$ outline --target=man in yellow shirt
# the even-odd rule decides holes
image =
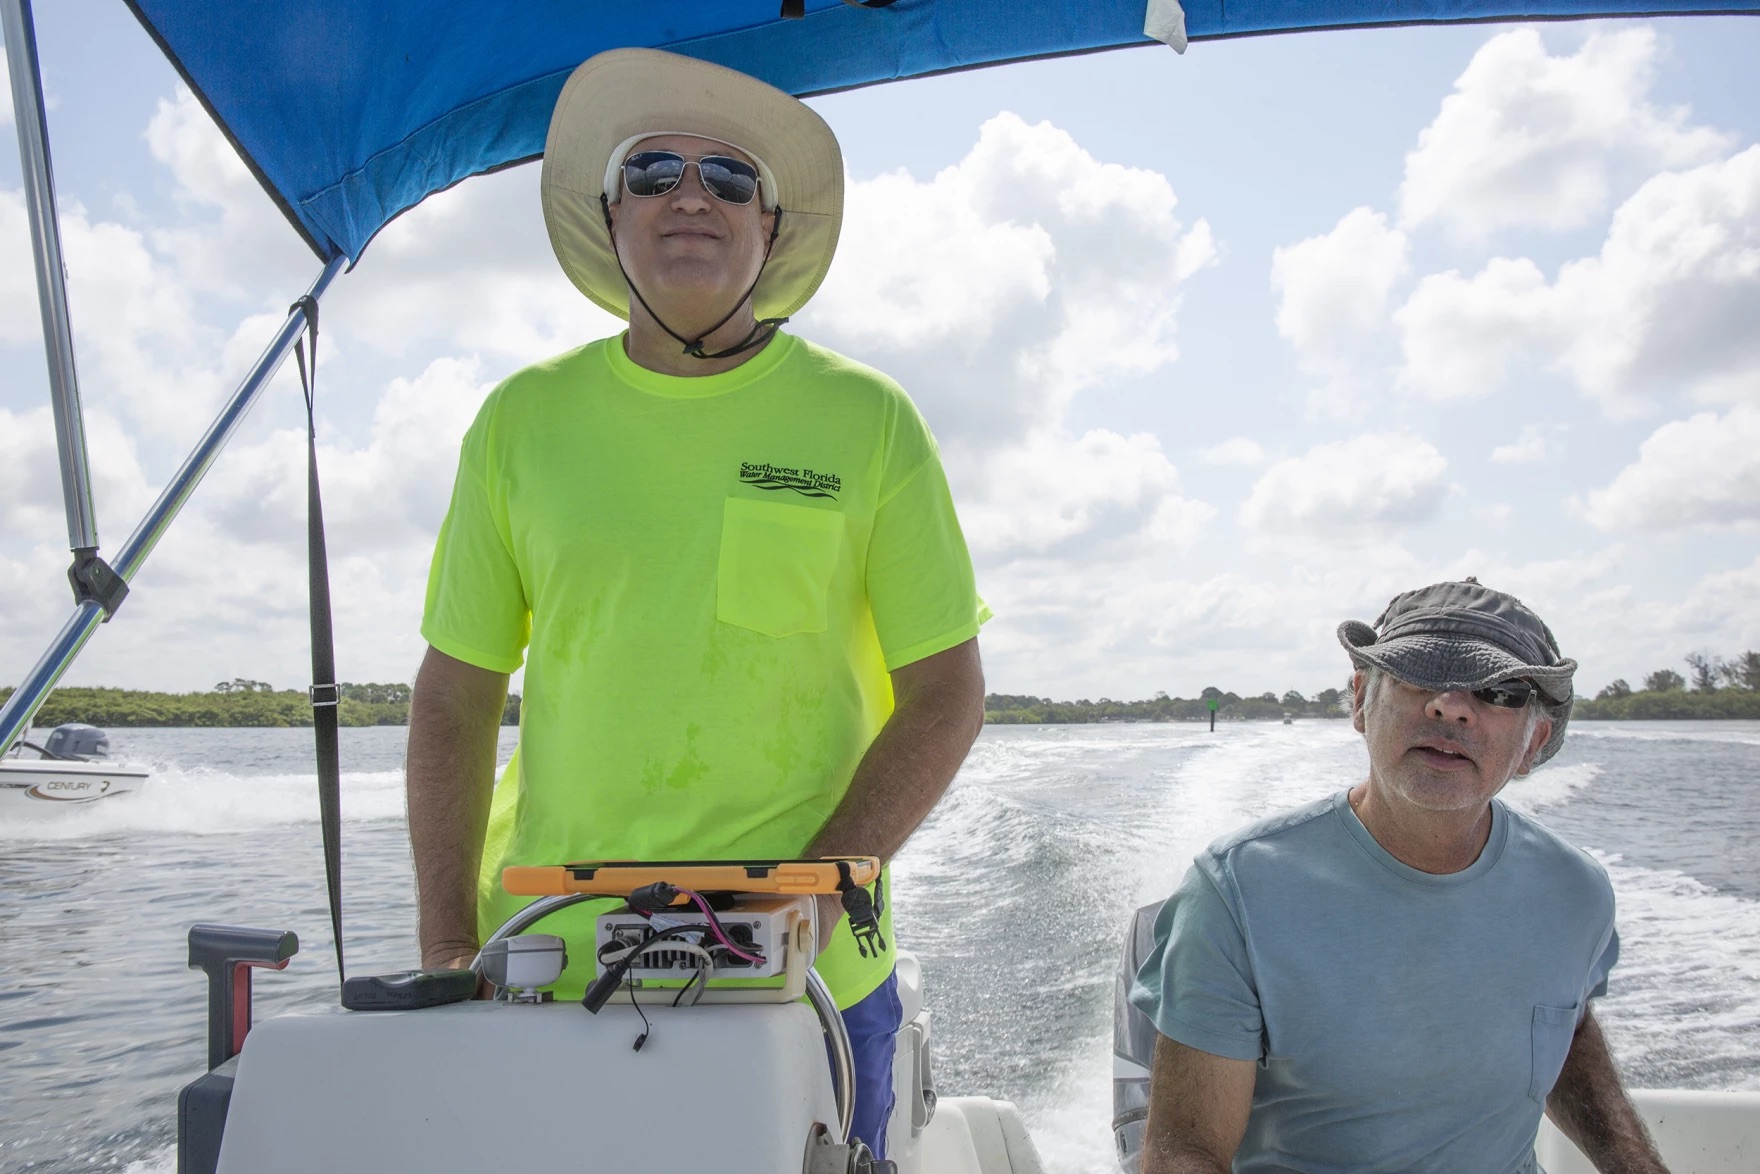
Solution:
[[[435,550],[422,629],[429,645],[412,698],[407,790],[424,966],[467,965],[483,937],[524,903],[500,890],[502,867],[590,858],[673,859],[895,854],[944,792],[982,724],[983,681],[975,635],[986,617],[931,434],[904,392],[879,373],[779,331],[824,279],[841,225],[843,168],[831,129],[799,101],[753,79],[708,63],[648,50],[616,50],[588,60],[566,84],[551,122],[541,185],[547,228],[564,271],[592,301],[628,319],[629,330],[518,371],[491,394],[464,440],[451,506]],[[894,1036],[900,1026],[891,950],[859,950],[836,900],[822,900],[820,969],[849,1023],[858,1061],[855,1134],[883,1157]],[[545,923],[575,944],[562,990],[577,993],[591,977],[593,906],[578,905]],[[498,783],[494,777],[497,729],[509,676],[524,660],[525,684],[518,751]],[[893,941],[881,879],[881,938]]]

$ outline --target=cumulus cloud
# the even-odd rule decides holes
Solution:
[[[1742,406],[1722,415],[1707,412],[1663,425],[1642,444],[1637,460],[1620,471],[1606,488],[1591,492],[1581,507],[1584,516],[1599,529],[1666,529],[1694,525],[1724,525],[1760,522],[1760,406]]]
[[[1548,430],[1540,425],[1525,424],[1516,439],[1508,444],[1496,446],[1489,456],[1490,462],[1502,464],[1529,463],[1543,460],[1550,454]]]
[[[369,246],[358,269],[338,285],[331,300],[337,320],[347,322],[353,338],[378,353],[400,359],[431,354],[437,349],[500,356],[521,363],[621,331],[623,322],[593,305],[565,278],[550,248],[540,213],[537,166],[522,166],[472,180],[433,196],[388,224]]]
[[[1061,129],[1002,112],[981,126],[977,142],[963,159],[924,182],[901,171],[849,184],[843,237],[830,275],[801,320],[802,330],[895,375],[919,400],[945,444],[1015,442],[1036,430],[1055,427],[1069,401],[1086,388],[1155,371],[1178,357],[1177,313],[1183,284],[1217,257],[1207,222],[1181,223],[1170,183],[1158,172],[1100,162]]]
[[[1544,617],[1556,617],[1561,624],[1583,592],[1601,585],[1609,576],[1617,574],[1628,551],[1623,545],[1613,544],[1604,547],[1574,550],[1564,557],[1527,561],[1512,559],[1507,554],[1476,548],[1470,549],[1439,568],[1438,579],[1459,580],[1472,575],[1493,589],[1516,595]]]
[[[56,519],[50,508],[59,506],[59,476],[55,453],[53,421],[47,406],[17,414],[0,408],[0,531],[10,534],[29,534],[39,537],[53,536],[57,531],[51,524]]]
[[[1201,462],[1208,465],[1224,467],[1257,468],[1265,463],[1267,456],[1262,446],[1250,437],[1241,436],[1231,438],[1203,450],[1198,454]]]
[[[1448,492],[1447,461],[1432,444],[1408,433],[1369,433],[1342,442],[1319,444],[1300,457],[1287,458],[1272,465],[1259,479],[1240,510],[1240,521],[1256,533],[1285,537],[1323,533],[1334,535],[1373,535],[1423,522],[1434,516]]]
[[[1207,683],[1246,692],[1337,687],[1349,672],[1332,632],[1345,617],[1373,618],[1395,592],[1445,577],[1396,542],[1368,542],[1306,550],[1303,557],[1249,570],[1176,555],[1109,566],[1097,576],[1072,559],[1023,563],[1018,572],[985,588],[1000,618],[984,632],[986,660],[1004,666],[1016,688],[1060,688],[1059,696],[1143,697],[1157,688],[1192,693]]]
[[[1468,279],[1455,270],[1426,276],[1393,318],[1400,333],[1404,364],[1399,376],[1400,384],[1440,400],[1471,399],[1500,390],[1513,362],[1546,341],[1551,331],[1553,302],[1544,274],[1528,259],[1495,258],[1479,273]]]
[[[252,297],[273,289],[284,304],[307,286],[319,267],[316,259],[188,89],[179,84],[172,98],[160,100],[144,134],[151,156],[168,171],[174,182],[173,200],[185,223],[153,229],[147,236],[151,249],[201,296]]]
[[[1713,403],[1752,401],[1760,385],[1760,252],[1760,145],[1718,162],[1653,177],[1618,209],[1599,253],[1564,264],[1553,282],[1529,258],[1495,258],[1470,279],[1453,270],[1425,277],[1395,316],[1404,352],[1403,384],[1439,399],[1463,399],[1495,392],[1517,362],[1545,367],[1568,377],[1581,391],[1615,412],[1628,412],[1648,398],[1681,394]]]
[[[1760,387],[1760,269],[1760,145],[1727,159],[1684,172],[1660,174],[1644,184],[1618,211],[1599,255],[1564,265],[1555,286],[1561,348],[1558,363],[1586,393],[1608,402],[1682,390],[1713,403],[1754,398]]]
[[[47,405],[17,413],[0,408],[0,532],[59,541],[65,537],[65,517],[53,419]],[[142,469],[136,444],[121,421],[113,413],[100,409],[86,409],[84,419],[93,497],[103,517],[136,514],[150,504],[152,489]],[[119,537],[111,531],[109,542]]]
[[[0,672],[17,673],[32,662],[67,615],[72,604],[65,575],[70,559],[53,420],[48,406],[19,411],[0,408],[0,538],[0,598],[7,600],[0,612],[0,651],[8,654]],[[113,553],[126,531],[119,523],[144,511],[154,491],[142,469],[136,445],[121,422],[111,412],[88,407],[84,414],[92,491],[106,553]]]
[[[1325,370],[1353,357],[1386,325],[1389,299],[1395,286],[1409,269],[1409,243],[1403,231],[1389,225],[1386,215],[1362,206],[1345,215],[1329,233],[1274,250],[1270,282],[1279,299],[1275,320],[1279,334],[1292,343],[1307,367]]]
[[[137,686],[198,688],[240,672],[289,686],[306,673],[305,435],[303,429],[276,429],[229,447],[137,577],[126,607],[127,623],[112,624],[84,655],[74,679]],[[449,497],[460,437],[489,389],[477,359],[440,358],[415,377],[393,380],[378,399],[369,430],[359,440],[330,435],[320,445],[340,666],[344,679],[407,679],[422,650],[418,630],[429,551]],[[36,652],[66,608],[60,495],[48,409],[13,415],[0,410],[0,530],[16,539],[0,556],[0,587],[12,586],[0,631],[17,662]],[[144,509],[153,492],[136,459],[133,444],[110,415],[88,411],[86,419],[100,518],[133,517]],[[163,648],[196,648],[186,664],[166,665]],[[112,521],[104,531],[107,551],[114,551],[121,530]]]
[[[1618,676],[1636,682],[1645,673],[1664,666],[1679,669],[1685,652],[1701,648],[1734,651],[1760,646],[1760,557],[1751,562],[1685,579],[1677,589],[1653,596],[1640,591],[1618,574],[1564,593],[1555,627],[1565,652],[1582,662],[1576,681],[1579,692],[1592,695],[1600,685]]]
[[[1530,28],[1500,33],[1480,48],[1407,158],[1399,198],[1402,225],[1438,223],[1463,236],[1481,238],[1507,226],[1565,230],[1588,224],[1606,208],[1612,166],[1620,164],[1646,170],[1687,166],[1713,159],[1730,148],[1732,136],[1692,123],[1686,108],[1660,109],[1650,99],[1661,42],[1652,28],[1592,34],[1573,55],[1548,55],[1538,31]]]
[[[1215,509],[1182,496],[1177,469],[1168,462],[1156,437],[1145,433],[1126,437],[1107,430],[1090,430],[1078,438],[1055,432],[1035,434],[1025,444],[998,452],[986,462],[981,479],[985,490],[961,514],[975,558],[981,563],[999,564],[1012,558],[1070,552],[1070,545],[1079,542],[1087,548],[1118,538],[1135,537],[1173,549],[1188,549]]]
[[[153,157],[169,170],[178,222],[171,228],[152,230],[95,215],[69,193],[62,193],[60,225],[81,389],[88,402],[113,406],[133,428],[149,437],[189,441],[193,423],[212,411],[266,341],[273,326],[264,323],[247,345],[235,338],[235,324],[262,310],[265,284],[274,290],[267,296],[283,308],[317,266],[296,240],[193,98],[181,90],[175,100],[161,102],[147,130]],[[0,344],[41,344],[34,273],[22,193],[0,191]]]
[[[849,184],[839,255],[822,289],[800,319],[803,333],[882,369],[905,385],[932,424],[943,447],[975,558],[996,573],[1029,558],[1116,556],[1127,536],[1177,550],[1194,542],[1214,508],[1183,496],[1177,471],[1152,435],[1069,427],[1069,406],[1084,390],[1163,369],[1178,357],[1177,321],[1183,284],[1217,257],[1207,223],[1182,224],[1170,183],[1160,173],[1097,160],[1062,129],[1003,113],[985,122],[966,157],[924,181],[900,170]]]
[[[0,345],[16,345],[41,340],[41,333],[34,270],[31,260],[29,229],[22,190],[0,190]]]
[[[448,357],[434,359],[418,376],[394,378],[379,395],[365,439],[357,443],[328,435],[320,420],[319,458],[326,497],[325,520],[339,548],[393,550],[411,546],[423,550],[431,544],[450,497],[460,439],[492,387],[481,359]],[[305,516],[306,437],[303,428],[282,429],[236,448],[212,476],[210,517],[221,531],[240,541],[267,533],[300,534]]]

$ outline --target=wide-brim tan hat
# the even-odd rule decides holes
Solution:
[[[788,317],[804,306],[822,282],[835,252],[843,212],[843,164],[836,138],[824,120],[793,96],[747,75],[705,61],[652,49],[626,48],[599,53],[577,68],[564,86],[551,119],[541,173],[541,200],[551,244],[566,275],[591,301],[619,317],[629,317],[629,291],[615,256],[601,206],[610,154],[618,147],[644,134],[687,134],[728,143],[760,161],[778,190],[763,193],[764,205],[782,209],[780,231],[752,298],[758,318]]]

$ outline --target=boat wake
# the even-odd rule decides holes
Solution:
[[[242,776],[200,768],[182,769],[174,767],[155,768],[150,782],[138,792],[88,804],[64,806],[43,817],[0,823],[0,842],[73,841],[139,833],[211,835],[254,832],[279,826],[317,822],[316,775],[295,773]],[[346,772],[342,782],[342,806],[344,821],[355,822],[403,818],[404,807],[402,771]]]

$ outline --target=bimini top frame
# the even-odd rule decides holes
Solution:
[[[73,612],[33,669],[0,709],[0,752],[21,737],[45,698],[99,626],[119,605],[129,582],[139,570],[306,328],[304,314],[293,311],[109,565],[97,557],[98,535],[83,434],[40,79],[29,0],[0,0],[0,28],[4,31],[27,194],[27,212],[32,235],[66,503],[76,605]],[[308,292],[314,299],[322,295],[346,263],[339,256],[326,263]]]
[[[1006,62],[1165,42],[1181,50],[1189,41],[1316,29],[1489,21],[1760,12],[1760,0],[1192,0],[1029,0],[706,0],[682,6],[623,0],[511,5],[494,0],[272,0],[128,0],[133,11],[324,266],[309,292],[315,299],[391,218],[462,179],[539,157],[554,100],[572,67],[598,51],[623,45],[664,48],[737,68],[796,94],[807,95]],[[292,313],[111,565],[98,558],[96,513],[90,489],[29,0],[0,0],[43,311],[77,601],[75,613],[0,713],[0,751],[13,743],[102,619],[113,612],[134,575],[300,336],[303,318]]]

